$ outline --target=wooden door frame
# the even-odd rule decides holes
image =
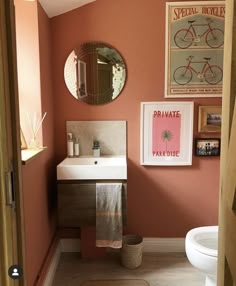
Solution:
[[[219,228],[218,261],[218,286],[231,286],[233,282],[232,279],[235,279],[234,282],[235,283],[236,277],[233,277],[226,260],[227,244],[227,239],[229,228],[227,216],[228,211],[226,206],[228,197],[228,190],[225,190],[226,181],[228,181],[227,177],[229,172],[228,166],[230,135],[233,121],[233,112],[236,116],[235,102],[236,92],[236,87],[234,82],[236,79],[236,70],[235,66],[236,60],[236,13],[235,8],[236,4],[236,0],[226,0],[225,35],[224,43],[227,43],[224,55],[224,70],[223,87],[222,110],[221,149],[220,176],[219,203]],[[231,239],[233,234],[231,233]]]
[[[19,281],[10,279],[7,272],[8,268],[11,264],[19,264],[23,269],[23,273],[25,268],[24,253],[24,236],[23,213],[22,183],[21,166],[20,134],[19,111],[19,105],[17,79],[16,56],[15,16],[13,0],[0,0],[0,77],[0,128],[1,135],[0,158],[0,176],[1,180],[0,191],[0,232],[2,236],[0,240],[0,268],[1,274],[0,281],[4,286],[13,285],[26,286],[26,280],[24,275]],[[14,179],[15,201],[15,209],[10,206],[6,206],[6,193],[5,176],[11,166]]]

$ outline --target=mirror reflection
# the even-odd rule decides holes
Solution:
[[[79,48],[75,48],[69,55],[66,61],[64,69],[64,77],[66,85],[71,94],[77,99],[87,103],[96,105],[108,103],[115,99],[121,92],[125,84],[126,78],[126,66],[124,60],[117,50],[107,44],[99,42],[90,42],[82,44]]]

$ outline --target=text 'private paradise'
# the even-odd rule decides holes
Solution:
[[[164,111],[156,110],[158,111],[154,111],[153,114],[153,118],[164,118],[162,117],[171,118],[179,118],[181,116],[180,111]]]
[[[180,156],[180,152],[178,151],[153,151],[152,154],[153,156],[164,157],[178,157]]]
[[[179,110],[165,111],[156,110],[154,111],[153,112],[153,118],[180,118],[181,114]],[[179,157],[179,151],[170,151],[166,150],[166,151],[155,150],[155,151],[153,150],[152,154],[153,156],[168,157]]]

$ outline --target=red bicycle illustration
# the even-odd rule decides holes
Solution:
[[[205,80],[208,84],[214,85],[218,83],[222,80],[223,76],[223,73],[222,68],[217,65],[212,65],[208,62],[212,59],[210,58],[203,57],[204,61],[193,61],[194,56],[189,56],[186,60],[188,61],[187,65],[178,67],[174,72],[173,77],[176,83],[180,85],[185,85],[189,83],[193,78],[193,74],[196,74],[198,79],[201,81]],[[193,64],[202,64],[202,68],[201,71],[198,71],[191,66]]]
[[[221,47],[224,43],[224,33],[221,29],[217,28],[212,28],[211,24],[213,23],[213,20],[209,18],[206,19],[207,23],[205,24],[193,24],[197,21],[193,20],[189,21],[188,20],[189,26],[187,29],[181,29],[176,32],[174,36],[174,41],[176,45],[177,46],[182,49],[185,49],[189,47],[194,43],[196,44],[197,43],[201,41],[201,38],[205,36],[205,41],[208,46],[212,48],[217,48]],[[201,34],[197,34],[196,29],[196,27],[203,27],[205,26],[206,27]]]

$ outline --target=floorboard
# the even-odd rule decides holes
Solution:
[[[204,286],[204,275],[196,269],[192,267],[188,260],[184,254],[143,254],[142,264],[139,268],[132,270],[127,269],[120,264],[120,256],[116,253],[109,253],[106,258],[100,259],[81,259],[79,253],[62,253],[52,286],[79,286],[81,282],[88,280],[99,279],[97,280],[106,279],[144,279],[149,282],[150,286]]]

